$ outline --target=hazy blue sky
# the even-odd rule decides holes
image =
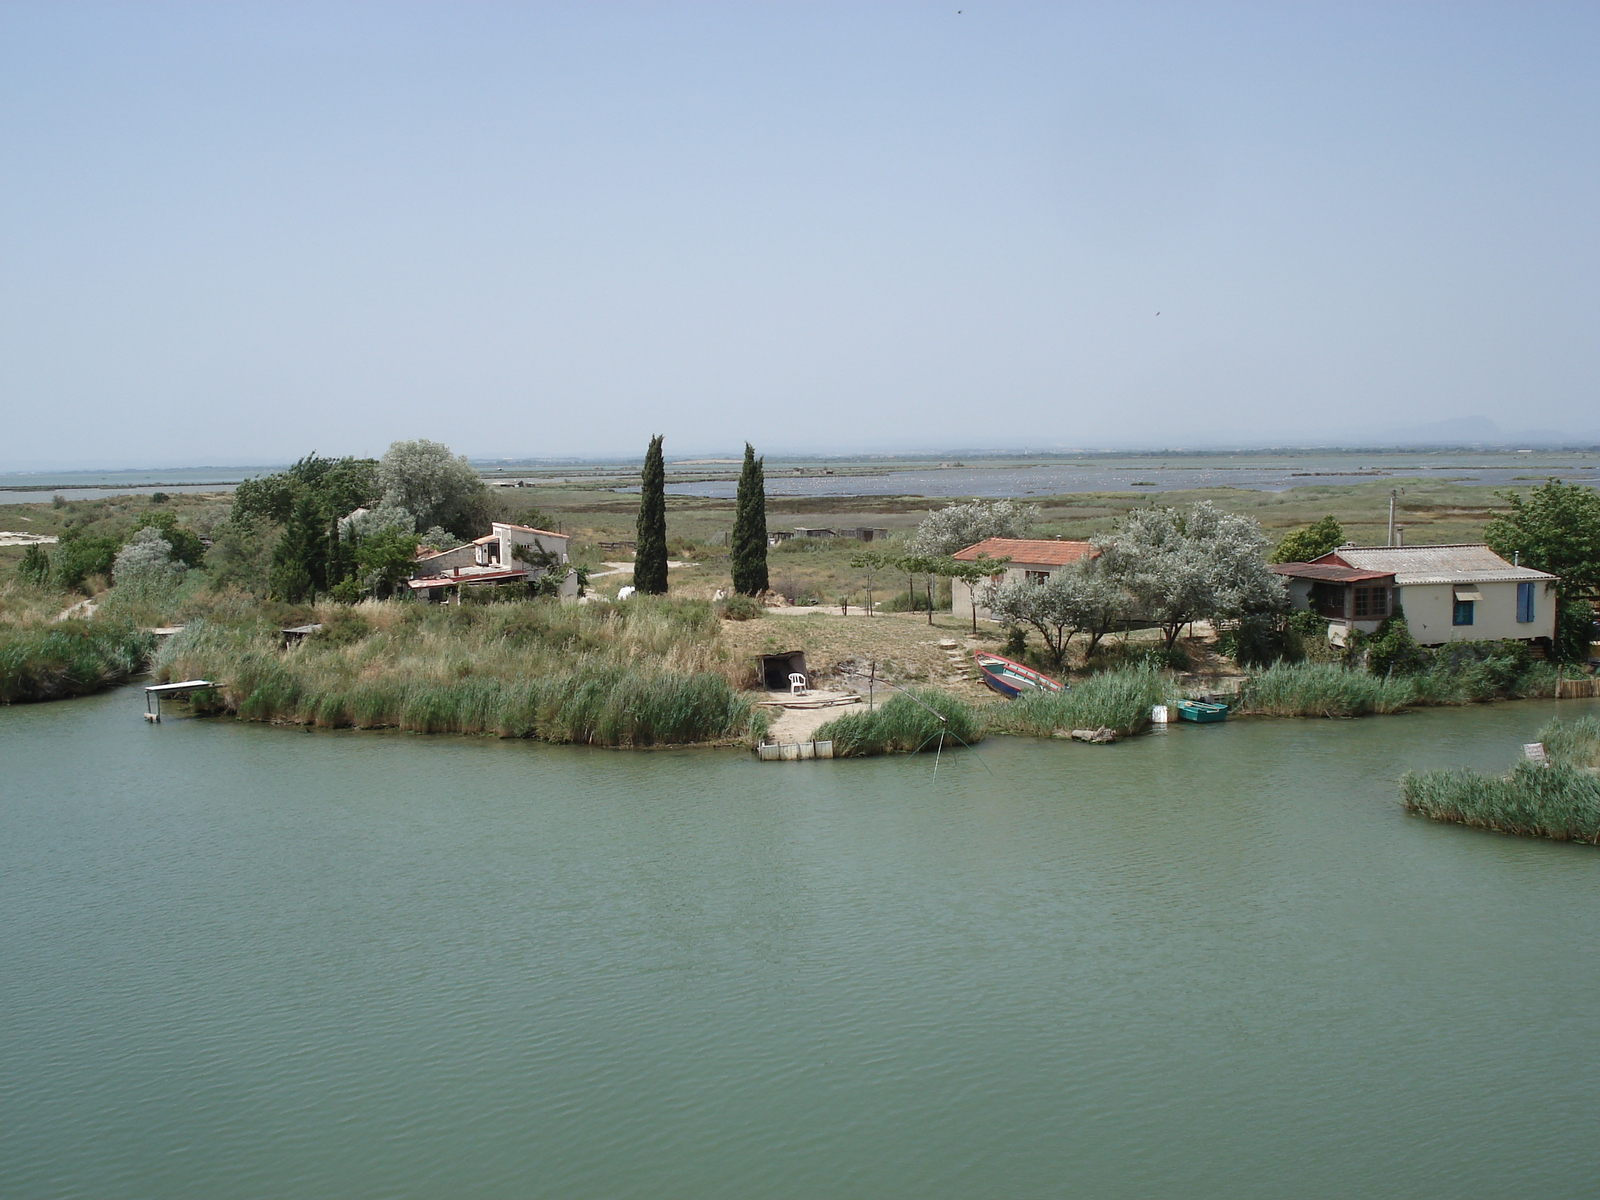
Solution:
[[[765,450],[1183,444],[1266,437],[1327,439],[1461,416],[1600,435],[1600,4],[822,4],[69,4],[0,7],[0,466],[276,462],[306,451],[376,453],[395,437],[429,436],[482,457],[635,454],[659,431],[674,455],[737,448],[747,437]]]

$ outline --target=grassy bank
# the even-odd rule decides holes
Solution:
[[[944,748],[977,742],[985,736],[984,722],[978,712],[957,698],[929,689],[917,689],[912,695],[896,694],[874,711],[850,713],[820,727],[813,736],[818,740],[832,740],[836,757],[868,756],[890,753],[913,753],[935,749],[944,733]]]
[[[1062,730],[1109,728],[1119,736],[1133,735],[1149,727],[1152,706],[1169,701],[1172,690],[1159,673],[1152,668],[1127,668],[1087,677],[1060,693],[1033,692],[996,707],[991,719],[996,730],[1027,736],[1050,736]]]
[[[1510,663],[1492,660],[1451,665],[1443,664],[1417,674],[1380,676],[1330,663],[1279,664],[1254,673],[1242,688],[1235,710],[1245,714],[1290,717],[1353,717],[1394,713],[1410,707],[1467,704],[1503,699],[1546,697],[1554,695],[1555,669],[1547,663]]]
[[[1430,818],[1500,832],[1600,844],[1600,737],[1600,721],[1591,716],[1568,721],[1556,720],[1539,732],[1551,764],[1546,767],[1522,761],[1504,776],[1489,776],[1473,771],[1434,771],[1403,776],[1400,785],[1402,800],[1407,810]]]
[[[47,701],[83,695],[121,684],[144,669],[153,649],[154,637],[129,626],[70,621],[46,626],[0,628],[0,703]]]
[[[718,646],[709,604],[640,598],[621,605],[566,605],[550,602],[432,607],[391,601],[328,611],[322,632],[287,650],[280,647],[275,627],[259,621],[198,620],[164,647],[156,667],[162,679],[201,676],[220,681],[214,707],[244,719],[333,727],[396,728],[427,733],[489,734],[611,746],[640,746],[734,741],[752,735],[753,705],[734,685],[737,673]]]

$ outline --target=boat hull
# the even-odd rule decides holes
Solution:
[[[1063,684],[1028,667],[997,655],[978,652],[973,655],[981,679],[988,687],[1009,699],[1032,691],[1057,692],[1063,690]]]
[[[1179,701],[1176,706],[1180,720],[1184,720],[1197,723],[1214,723],[1224,721],[1228,714],[1228,708],[1224,705],[1195,701]]]

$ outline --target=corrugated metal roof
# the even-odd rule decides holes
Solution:
[[[1320,564],[1346,565],[1354,568],[1393,574],[1397,585],[1554,580],[1556,576],[1529,568],[1513,566],[1483,544],[1452,544],[1446,545],[1395,547],[1342,547],[1314,561]]]
[[[952,557],[960,561],[973,561],[984,555],[993,558],[1009,557],[1013,565],[1064,566],[1095,553],[1087,541],[1014,539],[992,537],[958,551]]]

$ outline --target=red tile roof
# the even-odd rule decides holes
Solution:
[[[1009,558],[1013,565],[1064,566],[1086,557],[1094,557],[1096,553],[1086,541],[1015,539],[992,537],[956,552],[952,557],[959,561],[973,561],[982,556],[993,558]]]
[[[1327,561],[1328,555],[1311,563],[1289,563],[1273,564],[1271,568],[1275,573],[1285,576],[1319,581],[1351,583],[1393,578],[1392,572],[1363,570]]]

